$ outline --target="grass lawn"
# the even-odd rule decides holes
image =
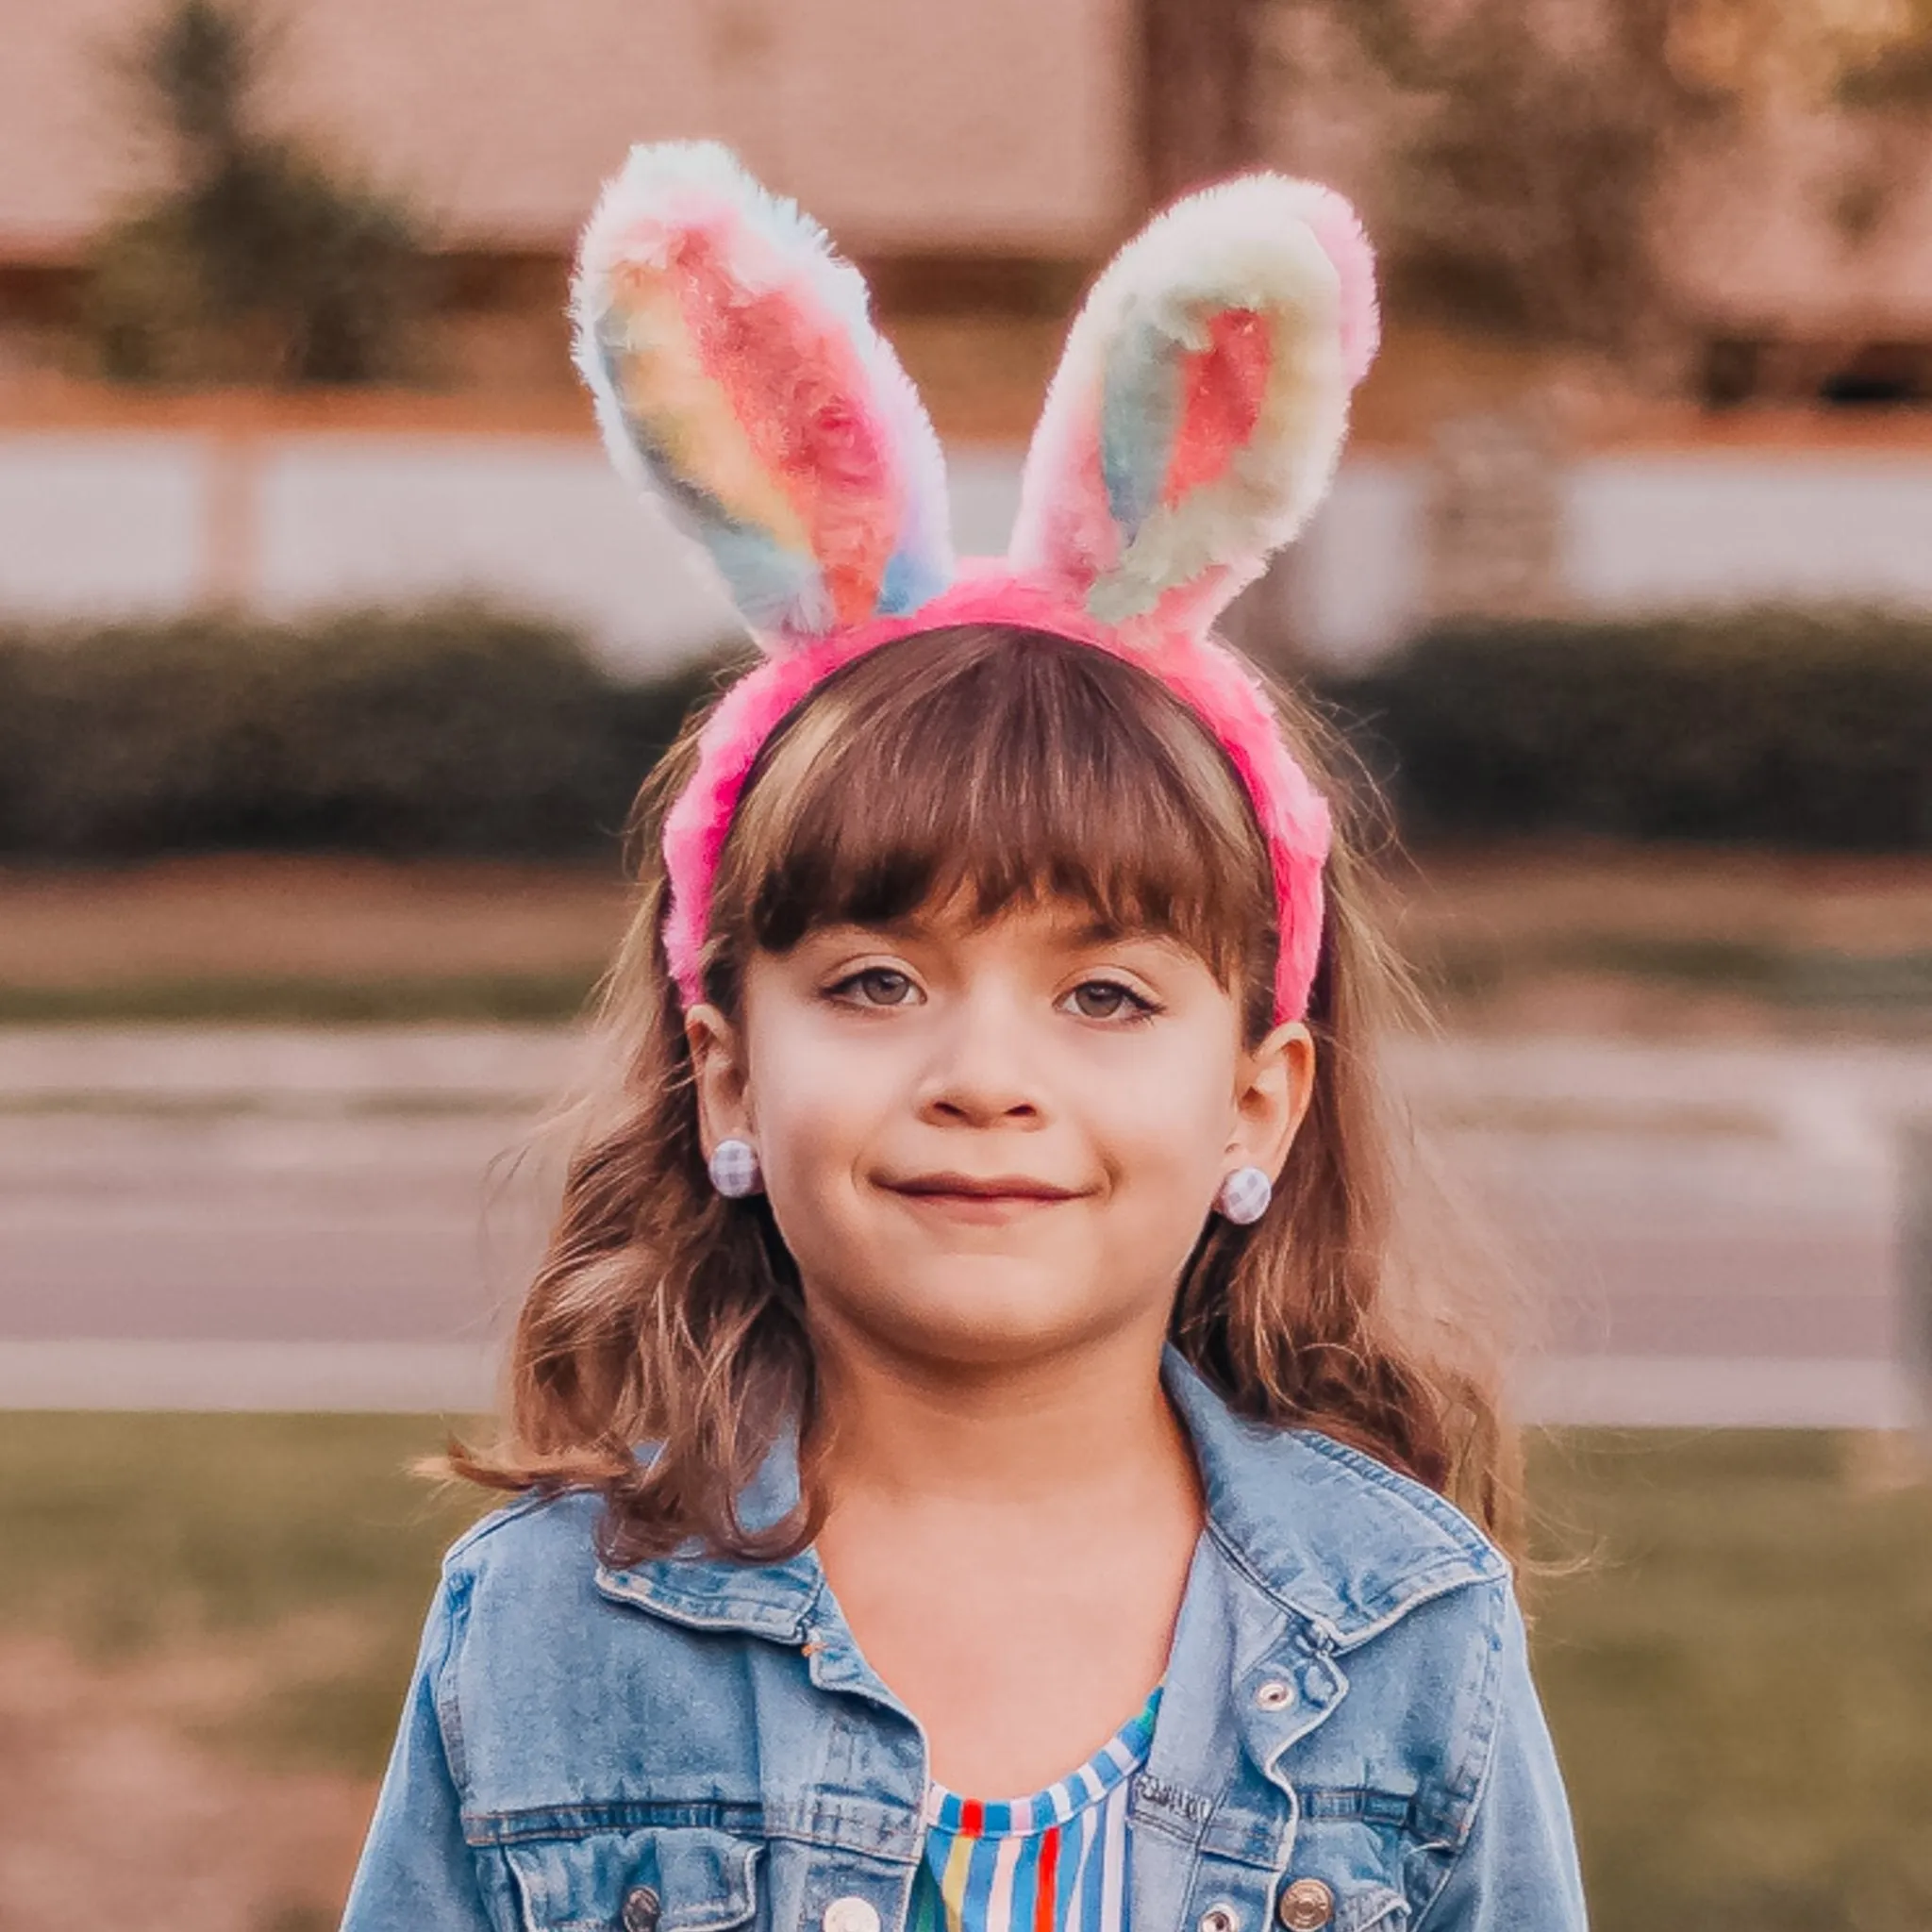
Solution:
[[[1575,1810],[1598,1932],[1675,1925],[1708,1932],[1913,1932],[1932,1926],[1932,1485],[1873,1489],[1846,1481],[1847,1440],[1801,1432],[1620,1433],[1580,1431],[1544,1441],[1536,1462],[1538,1507],[1561,1525],[1549,1541],[1591,1558],[1583,1573],[1542,1584],[1536,1594],[1538,1670]]]
[[[1932,1486],[1885,1489],[1848,1482],[1845,1439],[1807,1433],[1572,1433],[1539,1441],[1534,1469],[1548,1553],[1584,1565],[1534,1587],[1539,1670],[1579,1823],[1597,1932],[1679,1926],[1719,1932],[1920,1932],[1932,1924]],[[469,1498],[439,1495],[404,1473],[408,1457],[437,1445],[440,1424],[426,1418],[0,1415],[0,1635],[59,1633],[105,1667],[208,1648],[258,1655],[273,1689],[215,1732],[218,1746],[272,1769],[321,1763],[372,1777],[380,1768],[440,1548],[475,1509]]]

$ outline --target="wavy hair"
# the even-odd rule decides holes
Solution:
[[[981,917],[1027,898],[1072,897],[1121,930],[1161,930],[1195,950],[1237,997],[1251,1045],[1271,1027],[1276,933],[1266,849],[1239,776],[1208,730],[1157,677],[1121,658],[1042,633],[990,625],[919,633],[856,659],[813,691],[770,738],[753,770],[722,854],[704,959],[705,996],[735,1019],[751,950],[783,951],[824,923],[886,921],[966,892]],[[498,1491],[591,1489],[604,1495],[599,1547],[620,1564],[698,1543],[741,1561],[776,1561],[811,1541],[826,1507],[808,1454],[797,1511],[759,1531],[741,1524],[735,1504],[787,1417],[809,1422],[818,1391],[798,1276],[765,1201],[721,1199],[706,1174],[681,1004],[664,961],[665,882],[656,832],[695,759],[695,719],[641,790],[628,829],[638,892],[628,930],[594,1000],[595,1080],[554,1124],[570,1137],[560,1206],[514,1327],[502,1434],[487,1448],[451,1442],[445,1468]],[[1312,707],[1280,688],[1273,695],[1290,743],[1336,809],[1324,934],[1307,1020],[1316,1041],[1314,1093],[1268,1213],[1246,1228],[1211,1217],[1176,1287],[1170,1340],[1241,1414],[1267,1424],[1315,1428],[1364,1451],[1454,1500],[1512,1555],[1522,1549],[1521,1445],[1500,1405],[1508,1311],[1506,1274],[1451,1260],[1429,1174],[1377,1058],[1393,1029],[1426,1019],[1410,979],[1379,933],[1368,854],[1382,839],[1380,804]]]

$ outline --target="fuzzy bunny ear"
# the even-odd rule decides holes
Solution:
[[[1371,364],[1379,340],[1372,250],[1349,204],[1327,188],[1274,174],[1241,176],[1176,202],[1123,249],[1094,286],[1074,325],[1027,457],[1010,562],[1112,625],[1145,618],[1201,630],[1303,525],[1330,485],[1345,434],[1350,393]]]
[[[720,571],[740,610],[768,651],[784,652],[835,628],[915,608],[948,585],[954,571],[941,447],[911,383],[871,321],[865,282],[795,205],[769,194],[715,142],[640,145],[606,188],[582,237],[572,290],[575,363],[592,392],[606,444],[621,472],[658,492]]]

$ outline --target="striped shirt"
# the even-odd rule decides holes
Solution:
[[[964,1799],[934,1782],[927,1787],[925,1858],[915,1879],[908,1932],[1125,1932],[1130,1847],[1126,1807],[1130,1778],[1147,1760],[1160,1692],[1157,1687],[1143,1709],[1081,1767],[1053,1786],[1029,1797],[1002,1802]]]

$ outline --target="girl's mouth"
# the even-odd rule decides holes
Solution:
[[[888,1189],[921,1207],[961,1221],[996,1224],[1077,1196],[1077,1191],[1024,1175],[974,1176],[954,1173],[938,1173],[885,1183]]]

